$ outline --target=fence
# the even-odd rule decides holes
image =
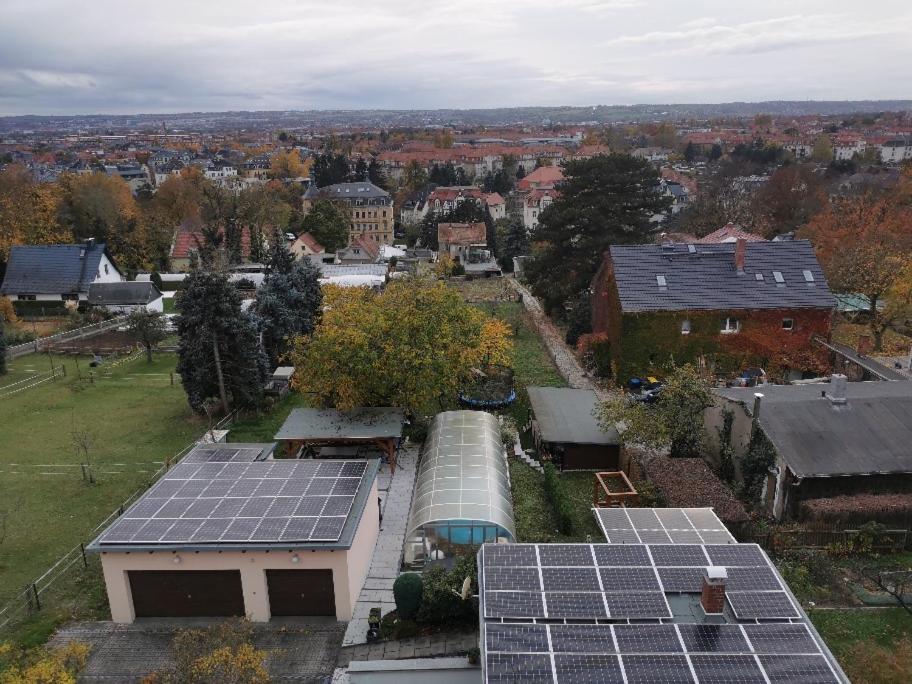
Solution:
[[[823,549],[839,545],[849,546],[860,535],[866,535],[870,540],[871,551],[893,553],[908,549],[912,543],[912,530],[904,529],[885,529],[874,532],[856,528],[852,529],[833,527],[797,528],[787,528],[762,531],[747,531],[743,534],[736,535],[739,541],[758,544],[770,552],[777,553],[792,549]]]
[[[24,355],[41,351],[63,342],[90,337],[118,326],[122,324],[127,320],[127,316],[120,316],[108,320],[71,330],[44,337],[25,343],[7,347],[7,358],[11,360]]]
[[[46,603],[43,599],[49,590],[74,567],[88,568],[89,563],[85,548],[86,542],[80,542],[60,558],[39,577],[26,585],[22,591],[6,603],[0,610],[0,631],[17,619],[27,617],[42,609]],[[146,491],[148,487],[142,487],[133,493],[89,532],[89,539],[94,538],[102,530],[115,520]],[[149,487],[167,470],[196,446],[197,442],[193,442],[174,455],[166,459],[162,464],[150,477]],[[201,441],[213,430],[224,429],[233,424],[240,410],[236,409],[200,436]]]
[[[13,383],[0,387],[0,399],[7,398],[26,390],[54,380],[58,377],[66,376],[65,366],[61,365],[43,373],[34,374],[28,377]]]

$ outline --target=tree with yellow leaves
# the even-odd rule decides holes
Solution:
[[[474,369],[490,364],[509,365],[512,346],[509,327],[492,321],[482,311],[465,303],[458,293],[441,282],[422,278],[410,278],[392,282],[381,294],[362,288],[324,287],[324,310],[321,321],[312,335],[295,339],[292,364],[309,372],[296,375],[295,387],[299,392],[312,395],[323,405],[346,409],[362,406],[399,406],[418,414],[439,398],[453,397],[472,375]]]
[[[40,649],[15,656],[10,646],[6,644],[0,645],[0,656],[15,661],[0,673],[0,684],[75,684],[79,673],[84,669],[90,650],[89,645],[81,642],[72,642],[58,649]]]
[[[306,171],[305,166],[298,151],[294,149],[289,150],[282,150],[273,155],[270,164],[270,176],[279,179],[288,179],[297,178],[305,175]]]
[[[54,184],[35,182],[28,170],[20,166],[12,166],[0,172],[0,262],[4,262],[8,259],[10,247],[15,245],[34,244],[50,244],[70,241],[69,230],[58,222],[57,215],[61,196],[59,187]]]

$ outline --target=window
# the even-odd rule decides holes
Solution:
[[[105,264],[103,265],[104,269],[104,272],[107,276],[109,273],[109,269],[108,264]]]
[[[782,330],[793,330],[794,326],[794,319],[790,318],[784,318],[782,321]]]
[[[756,273],[755,275],[755,279],[760,282],[764,281],[764,277],[762,273]]]
[[[80,295],[76,294],[64,294],[60,296],[63,301],[78,301]]]
[[[784,284],[785,280],[782,273],[779,271],[773,271],[773,275],[776,283],[779,284]]]
[[[814,277],[811,271],[809,270],[805,270],[804,269],[803,274],[805,281],[809,283],[813,283],[814,281]]]
[[[30,294],[19,294],[18,297],[18,301],[35,301],[36,299],[36,295]]]
[[[732,317],[728,317],[723,320],[723,323],[720,332],[724,334],[728,334],[737,333],[740,329],[740,323],[738,319]]]
[[[690,333],[691,329],[691,324],[688,318],[681,322],[681,334],[686,335]]]
[[[656,280],[659,287],[662,288],[667,287],[667,283],[666,278],[664,275],[656,275]]]

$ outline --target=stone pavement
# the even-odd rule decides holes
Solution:
[[[373,552],[371,566],[353,613],[353,618],[348,624],[343,642],[343,646],[365,643],[368,624],[367,619],[371,608],[379,606],[383,615],[394,609],[393,584],[399,573],[401,565],[401,556],[416,476],[420,445],[408,444],[400,451],[395,475],[391,477],[386,466],[379,476],[378,487],[382,501],[383,519],[379,536]]]
[[[447,633],[368,644],[363,644],[343,647],[339,652],[338,667],[346,667],[352,661],[375,660],[389,660],[452,656],[462,655],[479,646],[479,632],[465,632],[463,633]]]
[[[540,304],[530,291],[513,277],[508,277],[508,282],[521,294],[524,307],[530,316],[560,374],[564,377],[570,387],[578,389],[588,389],[594,391],[599,398],[606,399],[608,394],[595,383],[583,368],[574,354],[565,343],[563,335],[550,320],[543,310]]]
[[[92,648],[86,667],[78,680],[83,684],[108,684],[124,682],[137,682],[152,672],[167,669],[173,665],[172,641],[177,631],[204,627],[215,621],[197,620],[139,621],[132,624],[117,624],[110,622],[80,622],[66,625],[53,635],[49,643],[52,647],[75,641],[88,643]],[[253,646],[267,653],[266,666],[275,681],[302,684],[322,680],[333,672],[338,655],[344,624],[332,619],[302,619],[274,620],[267,624],[254,624],[253,629]]]

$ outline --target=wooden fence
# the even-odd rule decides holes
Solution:
[[[9,360],[28,354],[42,351],[64,342],[91,337],[121,325],[128,319],[125,315],[108,320],[41,338],[25,343],[8,347],[6,353]]]
[[[830,527],[798,528],[784,528],[764,530],[748,530],[736,535],[741,542],[758,544],[768,551],[776,553],[792,549],[825,549],[840,545],[849,546],[859,541],[859,535],[867,535],[871,551],[886,553],[898,552],[912,548],[912,529],[892,529],[878,530],[874,533],[856,528],[843,528],[836,526]]]

